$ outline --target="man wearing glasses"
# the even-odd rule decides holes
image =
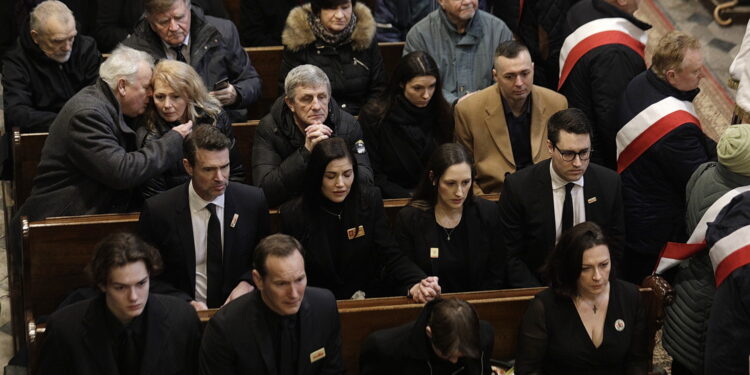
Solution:
[[[591,138],[591,126],[584,112],[579,109],[573,108],[557,112],[549,120],[547,126],[548,131],[547,148],[551,158],[512,174],[506,178],[499,203],[502,242],[508,257],[508,278],[512,287],[525,287],[547,285],[540,270],[548,254],[552,250],[563,231],[581,222],[590,221],[597,223],[611,240],[610,248],[616,258],[620,254],[624,235],[624,222],[620,178],[613,170],[588,162],[592,155]]]

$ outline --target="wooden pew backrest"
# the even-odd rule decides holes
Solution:
[[[37,169],[41,156],[42,149],[48,133],[28,133],[22,134],[18,128],[13,128],[13,144],[12,148],[13,160],[13,207],[18,208],[23,204],[30,194],[33,184],[33,180],[37,173]]]

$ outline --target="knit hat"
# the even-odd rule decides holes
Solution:
[[[732,172],[746,176],[750,176],[750,124],[738,124],[729,126],[722,135],[717,146],[717,154],[719,162]]]

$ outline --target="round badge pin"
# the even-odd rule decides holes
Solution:
[[[619,332],[623,331],[625,327],[625,322],[621,319],[617,319],[614,324],[615,329]]]

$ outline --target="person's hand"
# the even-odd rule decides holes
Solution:
[[[192,121],[188,121],[188,122],[176,126],[171,129],[175,131],[177,132],[184,138],[191,133],[193,125]]]
[[[225,106],[234,104],[237,98],[237,93],[235,88],[231,83],[225,88],[220,90],[214,91],[209,92],[210,95],[216,98],[220,102],[222,106]]]
[[[254,290],[254,286],[246,281],[240,281],[230,294],[224,303],[224,305],[241,296]]]
[[[438,281],[438,277],[434,276],[430,276],[422,280],[411,288],[409,293],[414,301],[418,303],[425,303],[430,301],[436,298],[440,295],[441,291]]]
[[[191,306],[197,311],[203,311],[208,309],[207,305],[205,303],[197,301],[190,301]]]
[[[321,123],[319,123],[310,125],[305,128],[305,143],[304,147],[311,153],[317,143],[321,141],[330,137],[333,132],[329,127]]]

